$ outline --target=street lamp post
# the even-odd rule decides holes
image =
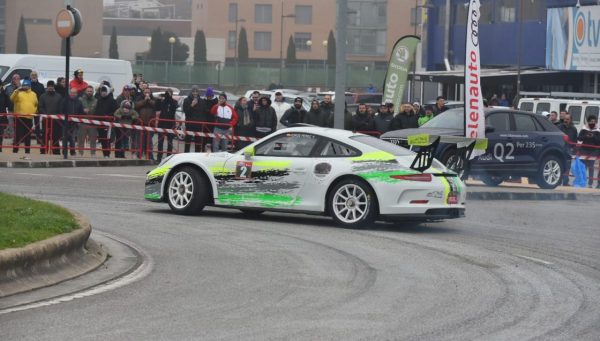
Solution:
[[[173,63],[173,51],[174,43],[176,42],[176,38],[174,37],[170,37],[168,41],[169,41],[170,45],[170,60],[171,66]]]
[[[325,52],[325,56],[323,60],[323,63],[324,71],[326,75],[326,80],[325,85],[326,89],[328,87],[329,77],[329,71],[327,65],[327,54],[328,40],[323,40],[322,44],[324,48]]]
[[[282,73],[284,61],[283,58],[283,22],[285,18],[294,18],[295,16],[294,14],[290,14],[286,15],[283,14],[283,0],[282,2],[281,10],[280,31],[280,60],[279,81],[279,85],[283,84],[282,83]]]

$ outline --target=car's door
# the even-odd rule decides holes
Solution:
[[[514,123],[514,132],[511,137],[511,149],[514,149],[514,161],[515,169],[533,168],[537,168],[536,165],[537,154],[544,144],[548,143],[548,138],[543,135],[544,128],[530,115],[517,113],[513,113]]]
[[[488,140],[488,146],[485,153],[477,157],[472,165],[474,169],[491,170],[500,170],[510,168],[514,158],[514,146],[509,145],[511,142],[508,136],[511,132],[511,118],[509,113],[503,112],[493,112],[486,116],[486,137]]]
[[[272,137],[254,147],[254,153],[237,154],[225,162],[225,167],[229,172],[229,177],[224,180],[219,180],[217,204],[231,206],[273,208],[302,210],[303,198],[298,195],[303,187],[308,173],[313,164],[312,153],[318,143],[319,139],[317,135],[301,133],[284,133]]]

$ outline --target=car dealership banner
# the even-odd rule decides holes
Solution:
[[[407,77],[411,64],[414,60],[417,46],[421,38],[414,36],[405,36],[397,41],[393,48],[389,63],[384,85],[383,89],[383,102],[389,102],[394,104],[394,108],[396,111],[400,111],[400,106],[406,85],[407,81]]]
[[[562,70],[600,71],[600,6],[582,6],[578,8],[574,7],[551,8],[547,10],[546,55],[546,65],[547,69]]]
[[[480,41],[478,28],[480,15],[480,0],[471,0],[469,4],[466,40],[465,69],[465,137],[475,139],[481,139],[485,138],[485,118],[483,100],[481,88],[480,59],[481,55],[479,45]],[[479,151],[473,154],[477,155]]]

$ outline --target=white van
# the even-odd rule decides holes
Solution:
[[[572,103],[568,105],[566,109],[571,115],[574,124],[578,131],[585,125],[586,120],[588,116],[593,115],[598,119],[600,112],[600,101],[576,101],[576,103]]]
[[[37,70],[40,82],[50,80],[56,81],[57,77],[65,77],[65,57],[61,56],[37,55],[5,54],[0,54],[0,78],[3,84],[9,83],[14,74],[19,74],[21,78],[29,77],[32,70]],[[84,80],[92,85],[99,84],[104,80],[108,81],[118,94],[124,85],[132,82],[132,70],[130,62],[122,60],[94,58],[71,57],[70,60],[69,82],[73,77],[74,70],[83,69],[84,73]]]
[[[545,111],[549,113],[553,111],[559,112],[565,110],[569,104],[573,103],[580,102],[580,101],[561,98],[547,98],[530,97],[520,99],[518,106],[519,110],[531,112],[540,114]]]

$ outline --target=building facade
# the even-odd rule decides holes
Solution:
[[[21,16],[24,20],[28,46],[28,52],[32,54],[61,55],[61,39],[56,32],[55,25],[56,16],[60,10],[65,8],[65,0],[21,0],[17,1],[7,0],[0,0],[0,53],[16,53],[18,27]],[[80,57],[100,57],[102,53],[102,19],[101,15],[103,7],[102,0],[72,0],[71,4],[81,12],[83,20],[82,31],[72,39],[72,55]]]
[[[277,61],[282,53],[284,58],[290,36],[294,39],[297,51],[297,60],[323,60],[327,58],[327,41],[330,30],[335,34],[336,12],[336,0],[265,0],[257,1],[227,0],[199,0],[192,3],[192,31],[203,30],[207,37],[227,39],[226,57],[233,60],[236,56],[236,44],[242,27],[246,29],[249,49],[249,57],[254,60]],[[348,0],[348,61],[366,61],[387,62],[392,48],[397,39],[414,31],[410,21],[411,9],[415,5],[409,1],[380,0]]]

